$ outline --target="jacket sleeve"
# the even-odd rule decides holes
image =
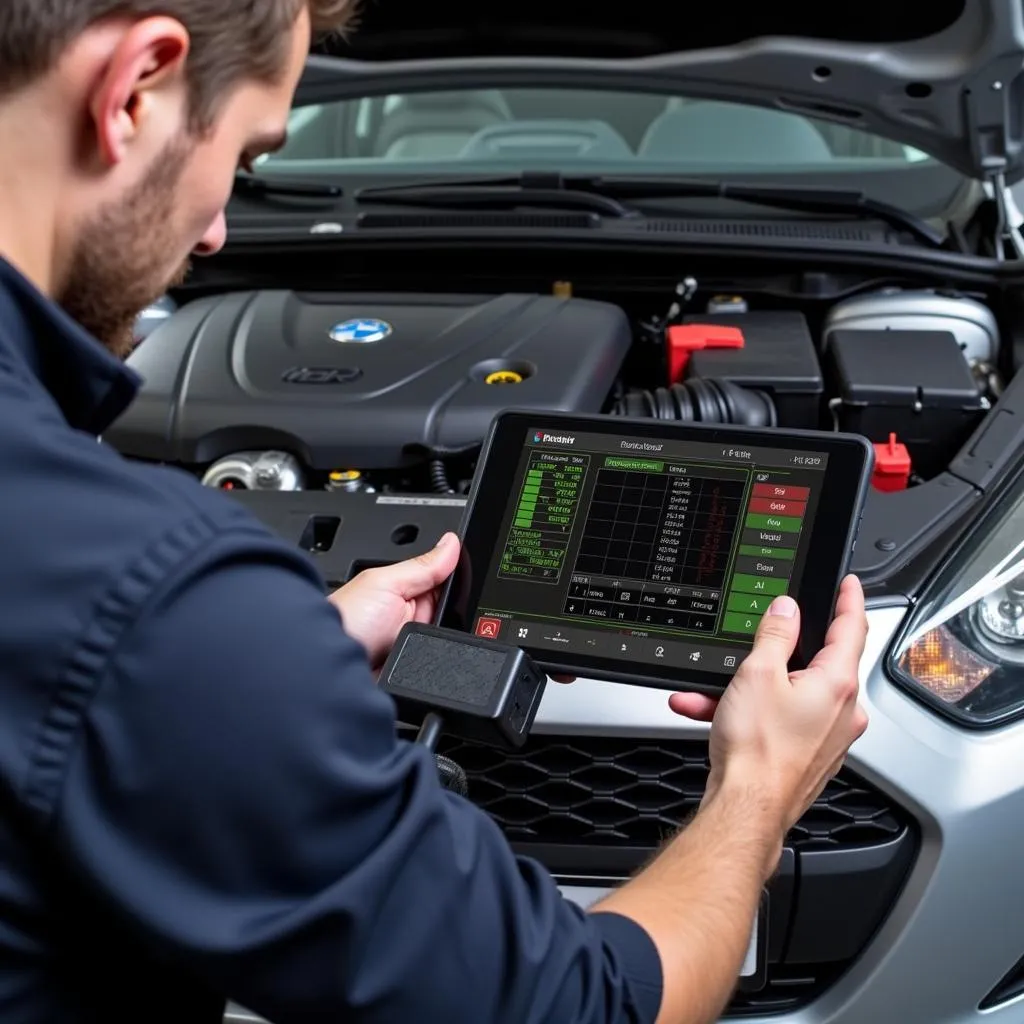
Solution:
[[[222,532],[160,574],[152,566],[123,589],[120,624],[68,751],[52,822],[61,852],[81,884],[119,915],[158,956],[173,959],[230,999],[278,1023],[339,1018],[360,1024],[435,1021],[451,1024],[597,1024],[653,1022],[659,1010],[663,983],[658,953],[646,933],[630,920],[611,914],[586,914],[564,899],[542,866],[514,855],[490,817],[440,786],[431,754],[397,738],[393,704],[375,685],[360,646],[345,634],[304,556],[253,531]]]

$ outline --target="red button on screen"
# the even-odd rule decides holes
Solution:
[[[493,618],[488,618],[482,617],[478,619],[475,632],[477,636],[493,639],[497,639],[501,628],[501,620]]]
[[[755,483],[753,490],[753,496],[757,498],[768,497],[780,499],[788,499],[807,502],[810,494],[810,487],[767,483]]]
[[[750,502],[749,510],[754,513],[762,513],[786,516],[802,516],[808,504],[804,501],[790,500],[765,497],[753,497]]]

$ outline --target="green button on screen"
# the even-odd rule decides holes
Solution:
[[[795,556],[795,550],[771,546],[749,545],[741,545],[739,549],[739,554],[746,556],[764,558],[769,558],[779,560],[793,560]]]
[[[751,635],[755,633],[758,627],[761,617],[760,615],[744,615],[739,613],[729,612],[724,617],[723,628],[725,632]]]
[[[777,531],[780,532],[797,533],[801,530],[802,522],[801,518],[757,513],[748,513],[745,524],[747,528]]]
[[[784,579],[757,576],[750,574],[738,573],[733,578],[731,585],[731,591],[752,594],[765,594],[775,596],[786,592],[789,581]]]
[[[759,615],[765,612],[773,599],[773,595],[765,594],[758,594],[740,593],[734,591],[728,596],[727,611],[740,613],[746,615]]]

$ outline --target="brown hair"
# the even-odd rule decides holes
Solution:
[[[181,22],[192,36],[187,68],[192,124],[198,130],[209,125],[224,94],[242,79],[271,82],[284,73],[291,30],[304,7],[309,11],[315,33],[338,33],[350,23],[357,0],[0,0],[0,95],[24,86],[53,68],[65,48],[90,25],[110,17],[168,16]]]

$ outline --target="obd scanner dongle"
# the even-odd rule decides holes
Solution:
[[[399,721],[419,728],[416,742],[434,752],[443,783],[464,796],[467,788],[464,772],[450,760],[436,754],[437,744],[442,734],[506,749],[521,749],[528,737],[547,684],[547,675],[518,647],[428,624],[411,623],[404,626],[380,674],[379,686],[395,700]]]

